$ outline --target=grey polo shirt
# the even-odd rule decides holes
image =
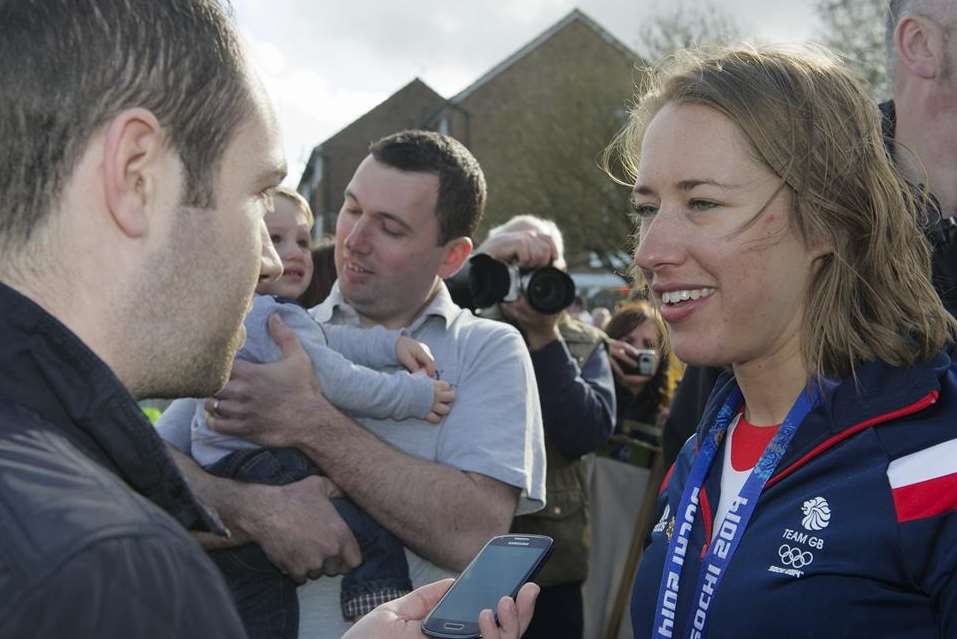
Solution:
[[[479,318],[454,304],[444,284],[439,289],[431,302],[408,328],[410,336],[430,347],[440,376],[456,388],[456,399],[448,416],[437,426],[421,420],[409,419],[403,421],[368,419],[357,420],[370,431],[406,453],[470,472],[481,473],[522,490],[516,514],[525,514],[543,508],[545,495],[545,461],[544,438],[536,378],[527,349],[519,332],[507,324]],[[337,638],[349,627],[342,620],[339,608],[339,578],[324,577],[299,588],[300,612],[300,639]],[[323,304],[311,310],[312,315],[319,322],[359,325],[359,316],[344,300],[337,284]],[[407,551],[413,585],[418,586],[452,574]]]

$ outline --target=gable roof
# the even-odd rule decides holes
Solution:
[[[437,102],[444,102],[447,100],[419,78],[415,77],[414,79],[406,84],[379,103],[332,135],[317,146],[320,147],[330,142],[367,118],[373,116],[379,111],[389,108],[394,102],[415,91],[421,91],[427,95],[431,94]]]
[[[526,56],[556,34],[573,22],[580,21],[595,32],[611,45],[627,56],[637,58],[637,53],[601,26],[593,19],[577,8],[575,8],[564,17],[510,56],[495,66],[466,88],[451,98],[449,102],[456,103],[465,99],[479,88]]]
[[[310,155],[301,175],[297,188],[302,192],[313,179],[317,158],[322,154],[324,146],[329,144],[355,127],[360,126],[363,121],[373,116],[379,111],[389,108],[394,102],[413,92],[420,92],[425,95],[431,95],[437,103],[445,103],[446,99],[419,78],[415,78],[360,116],[352,121],[317,145],[311,150]]]

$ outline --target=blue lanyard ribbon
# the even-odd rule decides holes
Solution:
[[[694,612],[689,615],[686,635],[691,639],[701,639],[707,624],[710,604],[744,533],[764,486],[781,460],[800,424],[816,403],[810,387],[801,392],[776,434],[755,466],[738,495],[734,498],[702,564],[692,605]],[[675,631],[681,570],[690,547],[690,536],[699,506],[699,494],[715,457],[721,437],[725,434],[737,414],[742,401],[741,390],[736,385],[719,411],[713,425],[706,436],[691,468],[675,517],[674,529],[663,568],[656,610],[654,632],[655,639],[671,639]]]

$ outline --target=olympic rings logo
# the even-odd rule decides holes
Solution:
[[[801,569],[813,562],[814,557],[812,553],[807,551],[803,551],[798,547],[792,547],[786,544],[782,544],[779,548],[778,553],[783,565],[792,566],[797,569]]]

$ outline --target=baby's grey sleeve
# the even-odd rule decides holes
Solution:
[[[411,374],[405,371],[389,373],[377,371],[354,364],[327,346],[309,352],[323,394],[329,401],[340,409],[355,416],[400,420],[408,418],[423,418],[430,412],[433,401],[433,380],[424,374]]]
[[[301,320],[297,320],[293,305],[280,303],[270,296],[256,295],[252,307],[244,319],[246,338],[242,347],[237,353],[236,357],[241,360],[256,363],[267,363],[277,361],[281,358],[281,352],[271,337],[268,330],[268,319],[274,313],[278,313],[283,321],[298,334],[300,333],[298,325]],[[309,316],[303,309],[303,315]]]
[[[347,359],[357,364],[375,369],[398,365],[395,350],[396,342],[402,332],[398,330],[389,330],[379,326],[364,328],[341,325],[323,324],[322,328],[326,335],[329,347],[341,354]]]
[[[433,401],[433,381],[425,375],[412,375],[404,371],[385,373],[358,365],[333,348],[333,344],[344,347],[350,355],[366,355],[371,362],[378,366],[395,365],[394,348],[395,340],[401,332],[376,327],[368,329],[318,324],[305,310],[287,304],[277,307],[284,322],[295,331],[300,342],[310,358],[323,395],[339,409],[356,416],[388,419],[424,418],[430,411]],[[387,350],[392,356],[387,360],[382,356]],[[372,357],[376,351],[380,356]]]
[[[196,414],[198,407],[202,407],[202,400],[187,398],[174,400],[165,410],[157,421],[156,428],[160,437],[186,455],[191,455],[191,424]]]

